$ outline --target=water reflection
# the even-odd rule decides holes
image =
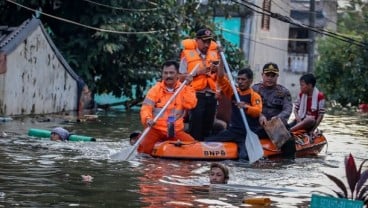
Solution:
[[[242,202],[243,197],[269,197],[272,201],[271,207],[308,207],[312,191],[322,191],[331,193],[331,189],[336,189],[333,183],[324,176],[323,172],[330,173],[340,178],[344,177],[343,160],[346,155],[352,152],[358,161],[368,157],[366,149],[368,144],[365,136],[368,132],[368,120],[366,116],[341,116],[327,115],[320,127],[328,140],[328,147],[318,157],[306,158],[298,158],[294,160],[264,160],[252,165],[242,163],[235,161],[223,161],[230,169],[230,179],[228,185],[209,185],[208,173],[210,161],[194,161],[166,160],[141,156],[130,162],[110,160],[110,155],[119,151],[123,148],[130,148],[127,138],[132,131],[140,128],[137,112],[122,113],[118,112],[112,113],[100,113],[98,120],[93,122],[77,123],[68,118],[61,116],[27,117],[18,118],[10,122],[0,123],[0,133],[5,132],[0,137],[0,207],[65,207],[69,206],[84,207],[234,207],[245,206]],[[62,126],[77,134],[96,137],[98,142],[72,142],[66,143],[30,138],[26,134],[29,128],[51,129],[56,126]],[[91,175],[93,179],[90,183],[82,180],[81,175]]]

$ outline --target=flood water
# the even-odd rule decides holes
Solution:
[[[331,189],[337,190],[336,186],[323,175],[324,171],[345,180],[344,157],[352,152],[358,163],[368,158],[367,147],[368,115],[326,115],[320,127],[328,141],[328,146],[317,157],[299,158],[292,160],[263,160],[251,165],[235,161],[223,161],[230,169],[229,185],[209,185],[208,168],[210,161],[194,161],[170,160],[139,156],[132,161],[118,161],[110,159],[110,155],[130,146],[127,139],[130,133],[140,127],[138,112],[98,112],[99,120],[79,123],[74,122],[75,118],[70,116],[50,115],[39,117],[23,117],[0,123],[0,207],[252,207],[241,202],[244,197],[268,197],[273,201],[269,207],[309,207],[312,192],[319,191],[331,193]],[[73,142],[65,143],[31,138],[27,136],[28,128],[49,129],[61,125],[76,134],[96,137],[97,142]],[[90,181],[83,181],[81,175],[89,175],[94,178]]]

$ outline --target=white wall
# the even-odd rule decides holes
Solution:
[[[302,75],[303,74],[297,73],[284,71],[280,71],[280,74],[279,83],[286,87],[290,92],[292,97],[292,101],[294,102],[299,94],[300,88],[299,80]]]
[[[32,114],[41,114],[73,110],[77,110],[77,83],[64,68],[52,50],[39,27],[31,34],[31,35],[10,54],[7,55],[7,72],[4,74],[0,74],[0,86],[4,87],[3,91],[3,104],[0,111],[7,115]]]
[[[252,39],[255,40],[251,42],[249,63],[255,74],[254,84],[261,81],[261,74],[263,65],[269,62],[275,62],[279,67],[280,71],[286,70],[287,56],[287,49],[289,33],[289,24],[285,23],[271,17],[270,24],[270,29],[267,31],[261,29],[261,25],[262,15],[255,12],[253,16],[252,35]],[[283,15],[290,16],[290,1],[280,0],[271,0],[271,11]],[[282,85],[286,78],[283,73],[280,73],[279,83]],[[262,8],[263,0],[256,0],[253,2]]]

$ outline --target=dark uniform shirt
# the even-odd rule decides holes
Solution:
[[[276,86],[272,87],[265,87],[262,83],[258,83],[252,86],[253,90],[260,94],[262,98],[263,106],[262,113],[267,119],[268,120],[276,116],[282,119],[283,123],[286,124],[292,112],[292,101],[290,91],[286,88],[281,85],[277,84]]]
[[[229,129],[232,131],[246,135],[246,132],[245,125],[242,118],[241,113],[239,113],[239,109],[237,105],[235,104],[237,103],[234,94],[232,97],[232,107],[231,120],[229,125]],[[254,131],[255,129],[258,125],[258,118],[260,117],[255,117],[255,118],[248,115],[246,117],[250,129]],[[239,94],[239,97],[240,101],[253,105],[251,97],[253,93],[248,93],[250,94],[242,95]],[[260,102],[259,97],[255,102],[259,103]]]

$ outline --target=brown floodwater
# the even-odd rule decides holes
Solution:
[[[208,171],[209,161],[170,160],[139,156],[132,161],[118,161],[110,159],[111,155],[129,147],[127,138],[132,131],[140,128],[138,112],[98,112],[99,118],[95,121],[76,123],[74,116],[47,115],[36,117],[19,117],[7,122],[0,122],[0,207],[247,207],[251,205],[242,204],[243,197],[266,197],[272,200],[270,207],[309,207],[311,194],[320,191],[330,193],[338,188],[322,173],[329,173],[345,180],[344,159],[349,153],[353,154],[358,163],[368,158],[367,148],[368,116],[363,114],[326,115],[320,127],[328,141],[328,146],[317,157],[297,158],[293,160],[263,160],[251,165],[246,163],[235,161],[221,161],[230,168],[230,179],[228,185],[209,185]],[[76,134],[96,137],[97,142],[54,142],[27,137],[28,128],[50,129],[56,126],[62,126]],[[83,181],[81,175],[89,175],[94,178],[89,181]]]

